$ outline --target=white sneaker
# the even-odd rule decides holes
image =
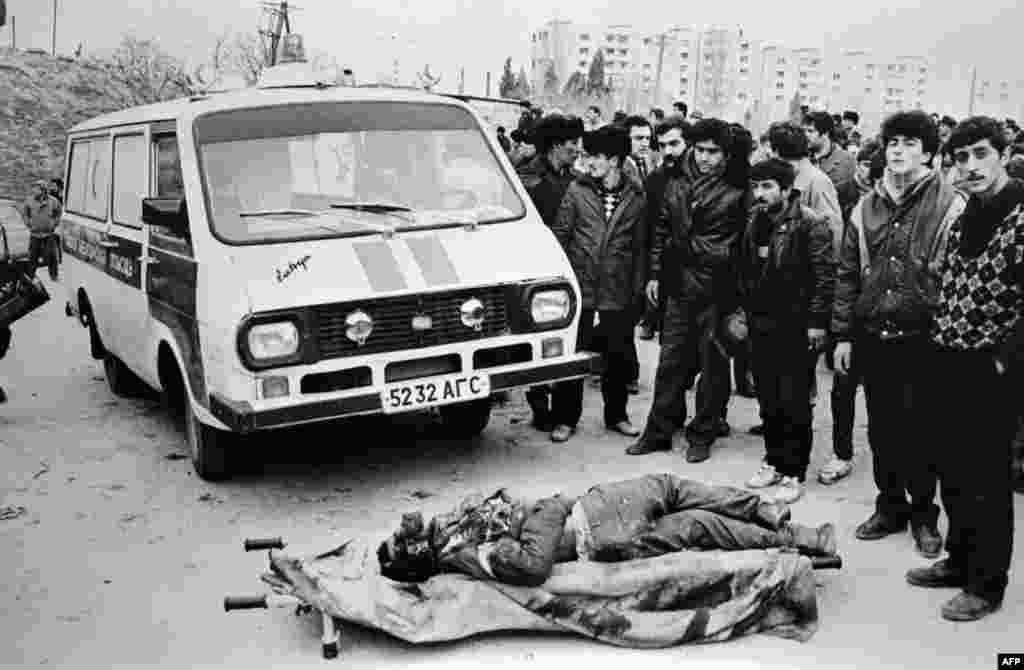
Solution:
[[[747,481],[746,486],[750,488],[762,488],[774,485],[781,481],[782,477],[775,468],[767,463],[763,462],[754,476]]]
[[[818,480],[822,483],[828,485],[832,484],[848,476],[852,471],[852,461],[834,457],[820,469],[818,475]]]
[[[791,504],[801,498],[804,492],[804,487],[796,477],[783,476],[779,483],[779,487],[773,499],[778,503]]]

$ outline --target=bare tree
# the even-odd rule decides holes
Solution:
[[[140,39],[132,35],[125,35],[119,46],[110,57],[109,68],[114,77],[124,84],[124,90],[117,93],[125,107],[151,103],[183,96],[194,92],[193,84],[182,62],[170,55],[162,49],[155,39]]]

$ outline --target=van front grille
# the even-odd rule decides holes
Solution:
[[[314,306],[317,340],[321,360],[325,359],[399,351],[492,338],[510,333],[506,295],[507,288],[502,285],[427,294],[412,295]],[[357,309],[364,311],[373,319],[373,329],[367,341],[360,347],[346,337],[345,316]],[[484,304],[484,321],[479,332],[461,322],[460,307],[469,298],[478,298]],[[428,330],[415,331],[412,327],[413,316],[428,316],[432,326]]]

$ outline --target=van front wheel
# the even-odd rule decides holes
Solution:
[[[120,397],[136,397],[142,394],[145,387],[144,382],[118,358],[107,351],[103,358],[104,373],[109,387],[113,394]]]
[[[185,432],[190,455],[195,472],[204,481],[221,481],[230,478],[229,456],[231,435],[201,422],[195,415],[190,397],[184,397],[184,414]]]
[[[486,427],[489,421],[491,410],[491,398],[486,398],[462,403],[442,406],[438,408],[446,433],[452,437],[461,438],[470,438],[479,435]]]

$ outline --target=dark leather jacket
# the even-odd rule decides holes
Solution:
[[[537,154],[527,163],[516,171],[531,198],[543,221],[547,226],[552,227],[556,220],[559,206],[566,191],[575,177],[569,167],[559,172],[554,169],[545,155]]]
[[[760,208],[753,210],[739,249],[740,294],[742,303],[753,324],[762,323],[770,327],[777,325],[827,329],[830,321],[835,277],[835,263],[833,257],[832,231],[824,221],[816,221],[804,215],[798,194],[794,194],[775,218]],[[759,258],[759,249],[762,245],[768,247],[768,256],[764,259]]]
[[[645,266],[647,246],[645,221],[646,213],[646,199],[642,188],[632,179],[624,179],[620,194],[620,201],[610,219],[606,220],[604,205],[598,182],[584,175],[571,184],[562,200],[556,221],[552,229],[567,255],[580,285],[583,308],[603,310],[628,310],[639,306],[645,280]]]
[[[668,181],[652,237],[648,269],[648,277],[661,277],[665,284],[661,289],[662,295],[703,302],[715,302],[724,297],[732,298],[735,294],[736,277],[732,264],[735,246],[744,228],[747,214],[743,189],[730,185],[722,177],[710,178],[699,175],[689,150],[678,162],[667,170]]]
[[[886,340],[928,335],[938,303],[938,263],[944,252],[949,230],[964,208],[965,199],[936,172],[932,172],[913,185],[898,204],[888,192],[883,179],[855,206],[845,230],[840,252],[831,330],[837,341],[849,341],[862,333]]]

